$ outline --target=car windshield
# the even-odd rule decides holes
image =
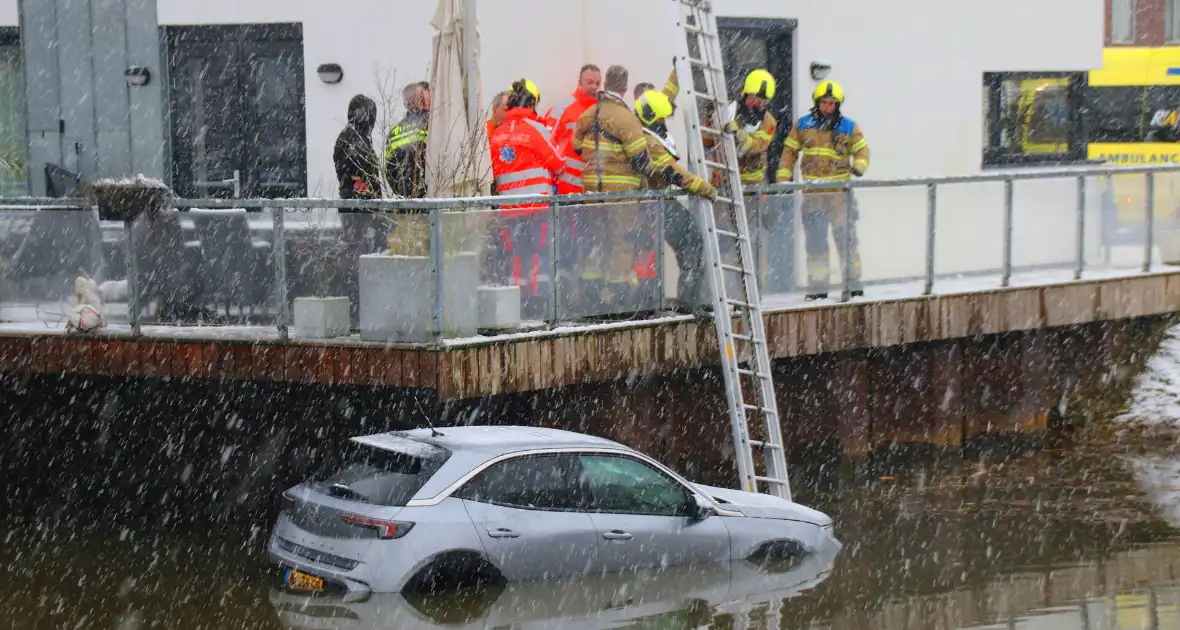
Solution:
[[[340,453],[311,478],[309,484],[319,491],[343,499],[385,506],[404,506],[451,455],[448,450],[425,443],[403,438],[406,442],[383,444],[381,448],[352,440],[345,444]]]

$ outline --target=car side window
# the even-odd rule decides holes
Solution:
[[[537,455],[514,458],[500,462],[481,472],[456,493],[457,498],[485,503],[523,509],[567,511],[585,509],[587,502],[574,474],[572,457],[564,455]]]
[[[672,478],[646,463],[630,457],[592,454],[584,454],[579,456],[583,477],[593,499],[591,509],[598,512],[670,516],[685,516],[692,500],[689,490]]]

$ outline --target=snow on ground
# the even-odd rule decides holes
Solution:
[[[1130,410],[1119,417],[1124,420],[1132,420],[1149,424],[1167,423],[1180,425],[1180,325],[1171,328],[1167,331],[1158,351],[1148,362],[1145,370],[1137,379],[1132,393]]]

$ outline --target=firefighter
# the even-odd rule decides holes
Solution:
[[[611,66],[606,73],[603,90],[598,93],[597,102],[580,116],[575,127],[574,142],[585,164],[584,185],[587,192],[625,192],[639,189],[645,177],[655,172],[647,147],[647,137],[638,119],[624,99],[628,83],[628,72],[623,66]],[[603,230],[600,238],[595,233],[581,273],[584,300],[600,300],[613,305],[634,295],[638,282],[634,269],[634,248],[626,246],[626,240],[638,227],[638,209],[616,206],[587,212],[585,219]],[[582,235],[584,241],[590,235]]]
[[[679,157],[668,133],[666,121],[675,111],[675,106],[666,93],[648,90],[635,101],[635,111],[647,137],[647,147],[655,172],[646,178],[646,188],[661,189],[671,186],[680,187],[692,194],[711,199],[716,197],[717,191],[709,182],[688,172],[678,161]],[[702,233],[692,214],[677,200],[664,201],[663,223],[665,240],[673,250],[680,270],[677,295],[680,311],[687,312],[696,311],[702,297],[699,293],[703,260],[703,240]],[[635,265],[641,279],[656,273],[654,249],[648,248],[645,258]]]
[[[784,143],[776,178],[779,183],[793,181],[795,163],[799,161],[803,182],[843,182],[864,175],[869,165],[870,153],[867,142],[859,126],[840,112],[845,93],[840,85],[831,81],[823,81],[813,92],[813,109],[801,118]],[[864,294],[859,285],[861,266],[855,224],[857,218],[855,204],[848,198],[850,207],[846,207],[846,197],[840,188],[805,191],[803,205],[803,223],[808,267],[808,300],[824,299],[828,296],[829,276],[828,234],[830,225],[842,266],[849,255],[845,250],[846,243],[850,244],[852,295],[859,296]]]
[[[777,121],[769,109],[776,92],[775,78],[763,68],[749,73],[744,82],[742,93],[728,108],[724,130],[734,134],[742,185],[749,185],[766,183],[767,152],[777,127]],[[706,149],[713,148],[715,141],[714,136],[704,136]],[[717,184],[722,174],[714,171],[712,183]],[[718,163],[725,161],[717,158]]]
[[[563,170],[564,161],[550,142],[550,133],[535,110],[540,98],[540,92],[532,81],[521,79],[513,83],[508,95],[506,113],[490,139],[495,184],[498,195],[552,195],[556,179]],[[532,203],[501,207],[499,232],[504,254],[501,258],[500,281],[522,288],[522,315],[529,317],[544,316],[545,295],[539,291],[539,282],[548,280],[541,271],[548,268],[542,258],[548,240],[549,218],[549,203]]]

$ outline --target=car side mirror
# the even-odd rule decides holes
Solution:
[[[698,495],[693,493],[688,507],[690,520],[694,522],[702,521],[715,514],[715,508]]]

